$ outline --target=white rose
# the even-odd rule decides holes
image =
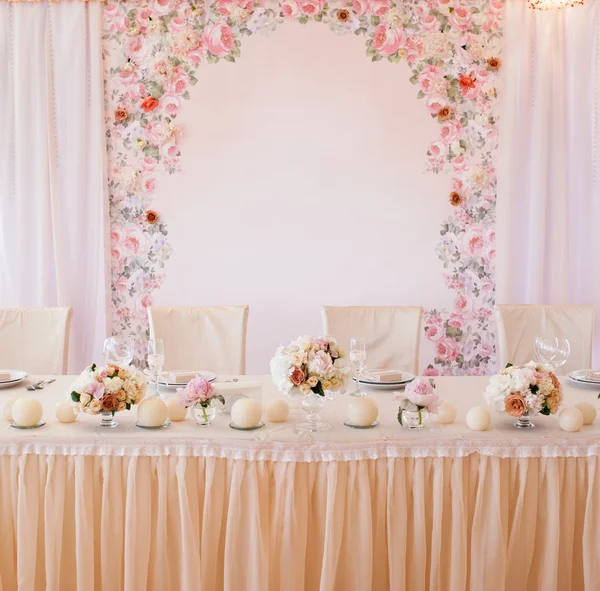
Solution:
[[[94,399],[90,402],[89,407],[89,409],[94,413],[99,413],[102,409],[102,404],[100,400]]]
[[[91,399],[91,396],[85,392],[80,395],[80,399],[79,401],[82,405],[86,406],[90,403]]]

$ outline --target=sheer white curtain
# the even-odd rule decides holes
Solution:
[[[48,305],[72,306],[74,310],[71,336],[70,371],[77,371],[92,360],[106,333],[107,287],[107,202],[105,190],[105,145],[103,131],[103,81],[101,47],[101,4],[72,2],[0,3],[0,307]]]
[[[503,103],[504,107],[500,124],[500,160],[497,218],[497,303],[581,303],[597,305],[596,317],[600,320],[600,193],[598,144],[600,99],[600,0],[585,0],[584,6],[546,11],[529,10],[526,0],[506,0]],[[596,327],[595,361],[600,361],[600,329]]]

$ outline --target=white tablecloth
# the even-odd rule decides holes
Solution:
[[[227,415],[218,415],[210,428],[197,427],[191,418],[163,430],[149,432],[135,428],[135,412],[119,413],[117,429],[101,430],[98,417],[83,415],[73,424],[61,425],[54,417],[54,404],[68,394],[73,377],[59,377],[55,383],[33,394],[44,402],[46,427],[22,432],[3,423],[0,432],[0,589],[129,589],[328,590],[473,589],[523,589],[564,590],[595,589],[600,578],[600,421],[576,434],[562,433],[555,417],[535,417],[536,430],[520,432],[508,417],[494,414],[491,430],[478,434],[467,429],[463,419],[468,408],[481,404],[486,378],[437,378],[438,392],[460,408],[456,424],[443,426],[430,421],[421,433],[402,429],[396,421],[397,403],[392,393],[374,394],[380,407],[380,427],[364,432],[343,427],[348,396],[327,403],[323,416],[335,425],[331,431],[300,439],[292,427],[304,414],[294,409],[289,424],[269,426],[252,434],[230,430]],[[596,392],[566,387],[566,403],[596,398]],[[22,387],[0,390],[0,405],[9,397],[32,395]],[[263,404],[277,395],[268,378],[263,378]]]

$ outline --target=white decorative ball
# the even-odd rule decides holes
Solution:
[[[457,409],[455,405],[448,401],[443,401],[440,405],[437,410],[437,422],[441,424],[450,424],[454,422],[456,418],[457,414]]]
[[[348,420],[351,424],[359,426],[368,426],[373,424],[377,420],[378,414],[378,406],[372,398],[368,397],[359,397],[359,398],[352,399],[348,405]]]
[[[43,414],[43,408],[41,403],[39,400],[32,398],[20,398],[12,405],[12,411],[13,421],[20,426],[36,426],[40,421]]]
[[[265,411],[265,415],[267,420],[273,422],[285,422],[289,414],[289,407],[288,403],[284,400],[277,399],[272,401],[267,404]]]
[[[11,398],[10,398],[6,400],[6,401],[3,408],[3,415],[6,420],[10,422],[14,421],[13,420],[12,412],[12,408],[16,400],[17,399]]]
[[[231,419],[235,426],[242,428],[250,428],[256,426],[260,421],[262,413],[262,409],[260,403],[251,398],[243,398],[236,401],[231,410]]]
[[[580,430],[584,423],[584,416],[578,408],[574,407],[567,407],[559,413],[559,426],[563,431],[572,432],[576,432]]]
[[[73,403],[66,400],[64,400],[57,403],[56,408],[56,416],[60,423],[70,423],[75,421],[77,417]]]
[[[582,414],[584,419],[584,425],[589,425],[593,424],[596,418],[596,408],[591,403],[587,402],[580,402],[574,405]]]
[[[466,424],[471,430],[478,431],[484,431],[489,428],[491,421],[491,415],[487,408],[479,407],[474,407],[469,410],[466,415]]]
[[[171,421],[179,421],[183,420],[186,416],[188,411],[187,407],[179,403],[179,398],[175,397],[167,399],[166,404],[168,412],[168,416]]]
[[[166,422],[168,415],[168,411],[167,406],[163,400],[156,398],[148,398],[143,400],[138,406],[137,415],[138,421],[141,425],[149,427],[158,427],[162,425]]]

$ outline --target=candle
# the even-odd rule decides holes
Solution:
[[[360,397],[349,402],[347,412],[349,424],[359,426],[368,426],[373,424],[377,420],[378,414],[378,409],[377,405],[373,399],[369,397]]]
[[[581,402],[574,405],[582,414],[584,419],[584,425],[590,425],[594,423],[596,416],[596,409],[591,403],[587,402]]]
[[[43,407],[39,400],[27,397],[18,399],[12,406],[12,414],[15,424],[28,427],[37,425],[41,420],[43,413]]]
[[[450,424],[454,422],[456,418],[457,413],[457,409],[451,402],[447,401],[443,401],[440,405],[437,410],[437,422],[441,424]]]
[[[569,432],[575,432],[580,430],[584,423],[584,416],[578,408],[574,407],[567,407],[559,414],[559,425],[562,430]]]
[[[491,416],[488,410],[482,407],[474,407],[467,412],[466,419],[466,424],[471,430],[478,431],[483,431],[487,430],[491,422]]]
[[[139,424],[148,427],[158,427],[162,425],[166,422],[168,415],[168,410],[167,406],[163,400],[156,398],[149,398],[142,401],[138,406],[137,415]]]
[[[12,412],[12,408],[16,400],[17,399],[11,398],[9,398],[5,403],[3,409],[3,415],[6,420],[10,422],[14,421],[13,420]]]
[[[169,420],[174,421],[179,421],[183,420],[187,416],[188,408],[179,403],[179,399],[175,397],[172,398],[169,398],[166,402]]]
[[[265,411],[266,419],[272,422],[285,422],[289,414],[289,406],[287,402],[283,400],[272,400],[266,407]]]
[[[57,403],[56,408],[56,416],[58,420],[62,423],[70,423],[75,421],[77,417],[73,403],[66,400]]]
[[[262,412],[261,405],[256,400],[249,398],[242,398],[235,402],[231,411],[231,419],[235,426],[242,428],[250,428],[256,426],[260,421]]]

